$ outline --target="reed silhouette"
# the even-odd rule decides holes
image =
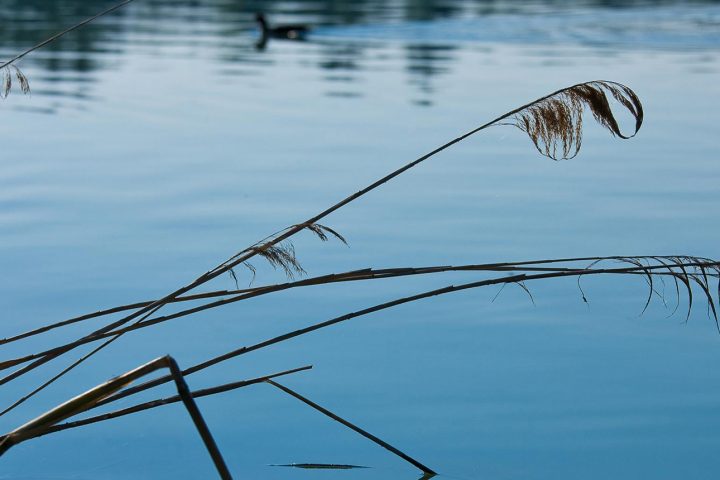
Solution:
[[[381,439],[276,381],[280,377],[310,370],[308,365],[191,392],[185,382],[185,377],[234,358],[367,315],[434,297],[494,285],[518,285],[531,295],[528,284],[553,278],[576,278],[583,300],[586,296],[579,283],[581,278],[597,275],[623,276],[632,275],[644,279],[649,287],[643,313],[654,297],[666,298],[654,287],[657,280],[671,279],[674,283],[679,306],[683,290],[688,298],[687,319],[693,306],[693,291],[699,289],[719,330],[716,302],[720,289],[713,291],[712,282],[720,279],[720,262],[709,258],[684,255],[652,256],[600,256],[476,264],[369,268],[308,277],[292,242],[292,237],[306,230],[323,242],[332,239],[349,244],[341,233],[319,222],[344,207],[458,143],[492,126],[511,125],[526,133],[539,153],[555,160],[570,159],[580,152],[586,111],[616,138],[627,139],[635,136],[642,126],[644,115],[641,99],[628,86],[609,80],[595,80],[566,87],[524,104],[470,130],[407,163],[305,220],[282,229],[238,251],[205,272],[160,298],[126,304],[51,323],[34,329],[9,335],[0,341],[2,345],[54,332],[68,326],[122,312],[123,316],[71,341],[59,341],[47,348],[0,361],[0,370],[18,369],[5,374],[0,380],[2,386],[84,345],[97,344],[91,351],[76,359],[28,393],[13,400],[0,414],[6,415],[97,353],[131,332],[139,332],[156,325],[253,298],[273,294],[290,289],[356,282],[377,282],[382,280],[457,271],[505,275],[478,279],[388,300],[274,336],[253,344],[239,347],[181,370],[171,356],[164,356],[112,379],[56,407],[0,437],[0,456],[14,445],[41,436],[120,417],[181,401],[189,412],[221,478],[233,478],[193,399],[222,393],[253,385],[269,385],[293,397],[388,450],[422,471],[424,479],[435,475],[434,470]],[[255,278],[256,270],[250,260],[263,259],[286,275],[286,282],[231,290],[200,292],[195,290],[222,275],[230,275],[238,287],[237,267],[245,266]],[[8,96],[15,78],[25,94],[29,91],[29,81],[13,63],[58,38],[132,2],[126,0],[49,38],[0,65],[3,81],[0,95]],[[177,385],[178,395],[142,403],[79,420],[75,416],[171,381]],[[264,36],[306,32],[298,26],[269,27],[263,16],[259,17]],[[615,114],[618,108],[634,120],[632,132],[622,132]],[[211,301],[193,305],[170,314],[160,315],[160,310],[170,304],[207,300]],[[164,367],[171,373],[131,386],[148,374]],[[301,468],[328,468],[328,464],[293,464]]]

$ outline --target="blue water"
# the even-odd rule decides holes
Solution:
[[[717,254],[720,169],[717,162],[720,80],[720,5],[716,2],[475,2],[465,1],[269,2],[137,0],[127,8],[26,57],[19,65],[31,81],[31,96],[14,91],[1,104],[0,215],[2,337],[82,313],[166,294],[266,235],[303,220],[408,161],[510,109],[562,87],[600,77],[630,85],[645,103],[646,121],[636,139],[619,141],[588,119],[581,154],[573,161],[555,162],[539,156],[526,136],[511,127],[494,127],[445,152],[322,221],[348,238],[350,247],[301,234],[293,241],[303,266],[312,275],[371,267],[459,264],[594,255]],[[585,278],[586,305],[574,279],[529,283],[535,305],[519,287],[486,288],[426,300],[356,319],[228,362],[187,378],[194,389],[309,364],[315,369],[286,378],[284,383],[413,455],[448,478],[537,479],[714,479],[720,463],[715,448],[720,438],[720,337],[701,299],[685,324],[686,297],[673,317],[674,287],[667,284],[669,311],[657,298],[641,317],[647,290],[641,278]],[[286,331],[402,296],[485,277],[465,273],[299,289],[246,301],[127,335],[33,400],[0,419],[0,430],[8,431],[81,391],[167,352],[185,366]],[[415,468],[265,384],[198,401],[236,478],[419,478]],[[3,456],[0,478],[50,479],[213,478],[212,466],[184,409],[175,405],[22,443]],[[6,1],[0,7],[0,55],[4,59],[113,2],[67,0],[62,2]],[[252,18],[260,9],[274,22],[308,22],[319,26],[304,42],[272,41],[258,51]],[[3,359],[48,347],[103,325],[99,321],[0,348]],[[0,389],[1,408],[75,359],[74,353]],[[268,467],[292,462],[362,464],[372,469],[332,472]],[[285,276],[258,260],[256,285],[283,281]],[[233,278],[222,276],[206,288],[235,288]],[[142,396],[142,400],[174,393],[168,384]],[[250,281],[250,273],[238,270],[241,286]]]
[[[498,13],[484,16],[468,15],[441,19],[408,21],[403,19],[384,23],[328,26],[315,31],[312,38],[362,39],[371,40],[395,40],[413,43],[422,42],[453,45],[460,43],[527,44],[605,46],[616,49],[696,50],[703,48],[714,49],[720,42],[720,5],[706,5],[701,8],[690,8],[682,3],[661,8],[652,8],[633,6],[620,10],[589,8],[568,8],[526,13],[522,15],[515,13]]]

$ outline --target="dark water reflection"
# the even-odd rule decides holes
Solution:
[[[682,254],[717,256],[720,176],[716,153],[720,83],[720,2],[665,1],[323,1],[139,0],[20,62],[34,90],[28,98],[15,92],[1,102],[0,237],[2,337],[85,312],[162,295],[267,234],[305,218],[417,156],[523,102],[578,81],[606,78],[631,85],[645,102],[647,123],[633,141],[613,139],[588,119],[581,155],[570,163],[540,159],[525,136],[513,129],[497,127],[452,149],[329,218],[327,223],[348,237],[351,248],[301,235],[295,246],[311,275],[373,267],[459,264],[591,255]],[[535,306],[521,289],[485,290],[409,305],[238,359],[189,381],[195,389],[312,363],[316,369],[288,379],[287,384],[407,451],[451,478],[536,479],[712,479],[720,469],[716,446],[720,438],[720,352],[714,324],[699,304],[687,325],[657,301],[639,318],[648,291],[640,279],[586,281],[583,285],[590,303],[585,305],[574,281],[531,285]],[[126,338],[12,416],[0,418],[0,430],[7,431],[58,401],[169,351],[185,366],[268,337],[390,299],[469,280],[468,274],[296,291],[217,310]],[[417,479],[416,472],[386,452],[263,386],[204,400],[200,405],[239,478],[290,479],[330,478]],[[2,458],[0,478],[211,478],[212,470],[182,409],[169,408],[26,443]],[[0,3],[0,56],[7,58],[55,32],[114,3],[109,0],[5,0]],[[318,26],[305,42],[273,41],[257,51],[254,12],[265,11],[273,22],[302,22]],[[0,408],[55,372],[55,366],[0,390]],[[290,463],[358,464],[374,467],[338,473],[266,467]],[[50,346],[49,336],[29,345],[2,346],[0,359]],[[283,281],[282,275],[258,261],[258,283]],[[211,288],[234,288],[233,279],[222,277]]]
[[[408,84],[417,90],[418,104],[432,104],[432,78],[452,70],[456,49],[468,47],[467,41],[477,44],[583,44],[609,47],[622,45],[627,48],[716,48],[720,43],[718,2],[563,2],[541,1],[523,2],[501,1],[352,1],[246,2],[222,0],[176,2],[167,0],[154,0],[134,3],[93,25],[65,37],[24,61],[24,67],[38,69],[33,78],[42,86],[35,89],[36,96],[67,97],[68,104],[77,107],[84,101],[93,99],[91,83],[97,80],[97,73],[117,68],[127,55],[139,53],[167,58],[175,55],[210,58],[219,63],[223,72],[232,75],[256,75],[280,61],[289,61],[278,56],[281,45],[270,45],[267,51],[258,52],[253,49],[258,34],[253,20],[255,11],[263,11],[276,22],[303,22],[317,27],[309,39],[308,51],[316,60],[302,63],[305,67],[326,70],[327,94],[355,98],[364,96],[363,89],[338,89],[334,82],[355,80],[363,70],[373,67],[362,61],[387,42],[403,42],[408,53],[404,62]],[[11,0],[0,5],[0,53],[7,57],[110,5],[107,1],[72,1],[52,2]],[[393,58],[380,68],[392,68],[399,60]]]

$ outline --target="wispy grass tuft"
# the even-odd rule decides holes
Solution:
[[[294,246],[290,241],[283,244],[277,244],[273,245],[268,243],[252,249],[256,253],[267,260],[273,268],[281,268],[289,279],[294,279],[296,275],[304,275],[307,273],[297,259]]]
[[[307,229],[316,235],[321,241],[325,242],[329,240],[328,234],[329,234],[337,239],[347,246],[350,246],[344,236],[339,233],[335,230],[329,227],[322,225],[318,223],[307,224]]]
[[[0,98],[7,98],[12,89],[13,83],[13,78],[14,76],[17,80],[23,94],[30,94],[30,87],[28,79],[18,67],[13,65],[6,67],[0,68],[2,75],[2,84],[0,90]]]
[[[29,82],[27,78],[24,74],[17,66],[13,65],[12,67],[14,71],[20,86],[21,90],[23,94],[29,94],[31,92]]]
[[[101,17],[121,8],[135,0],[125,0],[100,12],[46,39],[34,46],[18,54],[9,60],[0,64],[0,72],[2,72],[2,83],[0,86],[0,98],[7,98],[12,88],[13,80],[13,72],[24,95],[30,93],[30,85],[28,79],[20,69],[14,64],[29,54],[57,40],[61,37],[90,23]]]

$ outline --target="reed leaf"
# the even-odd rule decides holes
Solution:
[[[632,258],[628,257],[623,259],[622,261],[635,265],[642,269],[642,270],[645,275],[646,280],[649,289],[648,294],[645,305],[642,310],[641,315],[646,311],[650,304],[654,293],[655,293],[653,278],[651,272],[644,268],[644,264],[642,263],[641,259]]]
[[[675,286],[676,299],[676,303],[674,308],[672,312],[667,316],[673,316],[677,311],[680,305],[680,291],[679,282],[676,276],[673,275],[672,262],[665,258],[661,257],[651,257],[652,259],[660,264],[665,265],[667,270],[673,281]],[[666,306],[668,306],[663,296],[661,297]]]
[[[237,276],[234,269],[230,269],[228,272],[231,277],[234,281],[237,289],[239,289],[239,285]]]
[[[522,281],[517,281],[519,282],[515,282],[528,296],[531,301],[532,304],[535,305],[535,301],[534,297],[529,289],[526,284]]]
[[[329,234],[337,239],[347,246],[349,246],[347,241],[344,236],[339,233],[335,230],[329,227],[322,225],[318,223],[309,224],[305,227],[316,235],[321,241],[325,242],[329,240],[328,234]]]
[[[252,276],[252,277],[249,283],[249,286],[253,284],[256,277],[256,269],[252,263],[245,261],[242,265],[251,272]]]

